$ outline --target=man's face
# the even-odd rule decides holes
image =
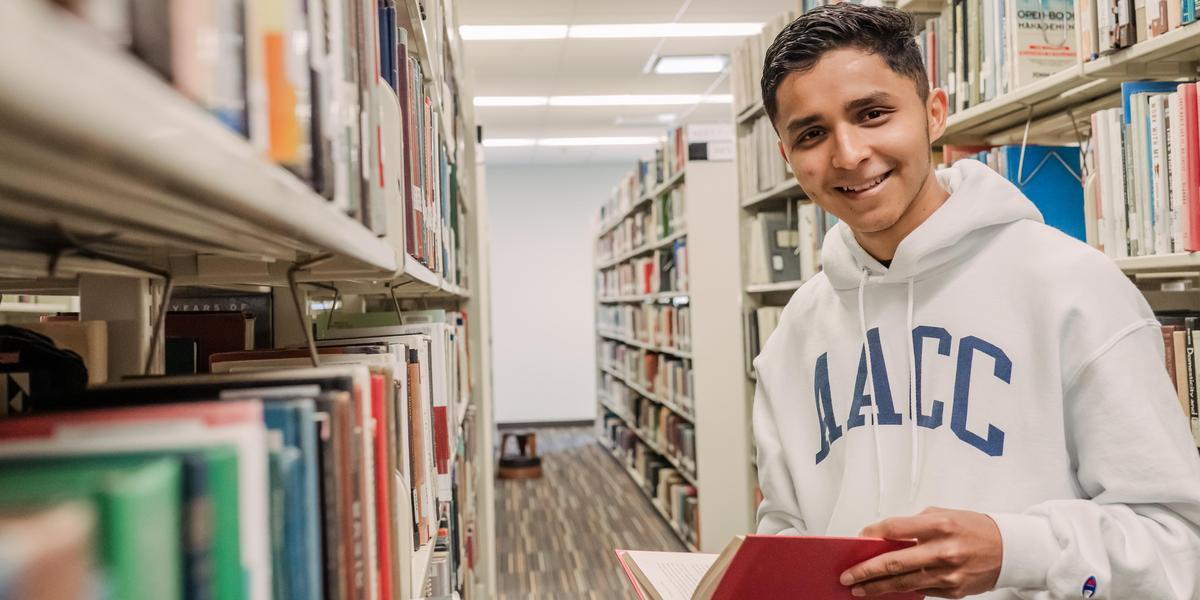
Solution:
[[[777,91],[778,111],[774,122],[780,135],[780,148],[802,188],[819,206],[844,221],[856,234],[886,234],[905,214],[931,178],[930,140],[940,135],[944,126],[945,96],[940,90],[930,95],[929,101],[922,101],[912,80],[892,71],[881,57],[848,47],[828,52],[808,71],[788,74]]]

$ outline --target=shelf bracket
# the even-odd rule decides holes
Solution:
[[[305,334],[305,338],[313,367],[319,367],[320,365],[312,328],[305,319],[306,311],[304,296],[300,292],[299,285],[296,278],[298,272],[325,262],[333,258],[333,254],[321,254],[304,261],[295,263],[287,270],[287,279],[289,288],[293,297],[298,317]]]
[[[68,244],[67,248],[60,248],[51,255],[48,267],[50,276],[54,277],[61,258],[67,252],[72,252],[86,258],[100,260],[156,276],[164,280],[164,287],[160,305],[154,319],[146,357],[142,370],[143,375],[150,375],[159,348],[163,343],[165,332],[165,320],[174,286],[174,282],[170,271],[130,259],[95,250],[88,247],[86,242],[80,240],[59,223],[58,228],[59,233]]]

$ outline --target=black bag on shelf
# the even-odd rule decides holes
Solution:
[[[75,352],[57,347],[51,339],[33,331],[10,325],[0,325],[0,417],[51,411],[66,400],[81,394],[87,386],[88,372],[82,358]]]

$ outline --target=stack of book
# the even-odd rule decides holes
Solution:
[[[1188,24],[1194,23],[1197,19],[1197,8],[1193,0],[1147,0],[1143,2],[1128,3],[1111,0],[1081,0],[1077,5],[1078,25],[1080,33],[1079,46],[1079,59],[1085,61],[1094,60],[1100,56],[1159,36]]]
[[[1089,231],[1095,234],[1088,240],[1113,258],[1167,254],[1200,250],[1200,212],[1195,207],[1200,181],[1200,137],[1197,133],[1197,89],[1195,83],[1153,82],[1128,82],[1122,84],[1123,108],[1102,110],[1092,115],[1093,147],[1087,157],[1090,174]]]
[[[923,30],[918,34],[918,43],[922,50],[931,86],[945,89],[950,97],[950,110],[957,112],[980,104],[1076,65],[1078,60],[1078,44],[1075,6],[1072,0],[1052,0],[1048,2],[1036,2],[1032,0],[951,0],[945,4],[940,15],[925,21]]]
[[[778,16],[766,23],[758,35],[748,36],[745,41],[734,48],[730,60],[731,72],[731,90],[734,97],[734,113],[741,113],[762,102],[760,80],[766,51],[779,33],[799,15],[790,11]]]
[[[1197,370],[1196,349],[1200,344],[1200,316],[1196,312],[1159,314],[1164,343],[1166,368],[1176,389],[1183,417],[1187,420],[1196,444],[1200,449],[1200,393],[1197,389]]]
[[[777,327],[784,307],[770,306],[765,306],[754,309],[746,314],[747,348],[747,360],[752,361],[760,354],[770,336]],[[748,362],[747,371],[752,372],[752,365]]]
[[[743,239],[747,239],[747,281],[751,284],[765,284],[808,280],[820,271],[820,251],[825,235],[837,219],[812,202],[797,201],[788,203],[786,210],[757,212],[744,222],[746,230]]]
[[[99,385],[44,406],[33,393],[17,415],[0,420],[0,528],[21,546],[18,556],[58,558],[51,563],[32,559],[6,568],[6,581],[59,581],[65,598],[82,583],[121,598],[381,598],[416,596],[427,579],[419,553],[437,553],[446,567],[438,585],[461,588],[474,517],[461,497],[464,453],[459,452],[469,400],[463,315],[441,311],[406,314],[406,323],[372,328],[346,328],[336,321],[319,344],[321,367],[312,368],[308,350],[270,349],[212,353],[204,374],[146,378]],[[240,322],[224,325],[237,333],[246,326]],[[358,315],[373,323],[379,316]]]
[[[738,154],[746,159],[739,161],[739,173],[740,197],[747,198],[772,189],[783,183],[791,181],[793,177],[790,166],[784,159],[779,150],[779,139],[768,117],[764,114],[755,118],[740,129],[738,140]]]
[[[463,132],[446,131],[429,88],[457,89],[454,80],[436,80],[423,70],[403,24],[408,8],[392,0],[346,2],[339,0],[283,0],[276,2],[225,0],[195,3],[142,0],[112,0],[104,2],[61,2],[109,42],[122,46],[235,134],[245,137],[262,157],[295,173],[316,191],[377,234],[398,240],[403,250],[452,283],[463,283],[463,250],[454,137]],[[444,102],[450,122],[459,124],[458,102]],[[440,3],[431,3],[427,20],[440,22]]]
[[[611,413],[605,415],[601,423],[604,431],[602,441],[634,476],[634,480],[654,503],[656,507],[683,538],[694,547],[700,545],[699,524],[699,511],[697,489],[681,473],[678,469],[645,443],[634,430],[630,429],[621,417]]]

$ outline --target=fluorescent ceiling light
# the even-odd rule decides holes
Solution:
[[[723,55],[702,55],[698,56],[667,56],[659,57],[653,66],[653,72],[657,74],[694,74],[719,73],[724,69],[727,63],[727,57]]]
[[[494,107],[541,106],[545,106],[548,102],[547,96],[478,96],[473,99],[474,106]]]
[[[702,103],[709,104],[727,104],[732,102],[732,95],[714,95],[704,96],[697,94],[676,94],[674,95],[593,95],[571,96],[552,96],[549,100],[549,106],[646,106],[669,105],[690,105]]]
[[[571,25],[567,37],[574,38],[660,38],[687,37],[741,37],[758,34],[762,30],[763,23],[649,23],[645,24],[619,24]]]
[[[536,140],[527,138],[485,138],[482,144],[486,147],[527,147],[536,145]]]
[[[608,146],[631,145],[651,145],[659,143],[661,138],[645,136],[643,137],[584,137],[562,138],[545,138],[538,140],[538,146]]]
[[[484,140],[484,146],[497,148],[510,147],[527,147],[532,146],[557,147],[580,146],[612,146],[635,145],[653,145],[662,142],[661,138],[649,136],[641,136],[639,137],[578,137],[533,139],[527,138],[492,138]]]
[[[573,38],[578,39],[649,38],[700,37],[741,37],[758,34],[762,30],[763,23],[645,23],[637,24],[547,25],[487,25],[459,26],[460,37],[465,40],[524,40]]]
[[[459,32],[462,39],[467,40],[523,40],[546,39],[562,39],[567,37],[568,29],[567,25],[515,25],[511,26],[481,25],[471,26],[465,25],[459,27]]]
[[[684,105],[707,104],[732,104],[732,96],[728,94],[712,94],[705,96],[699,94],[641,95],[622,94],[614,95],[546,96],[477,96],[472,99],[475,107],[537,107],[542,106],[571,107],[637,106]]]

